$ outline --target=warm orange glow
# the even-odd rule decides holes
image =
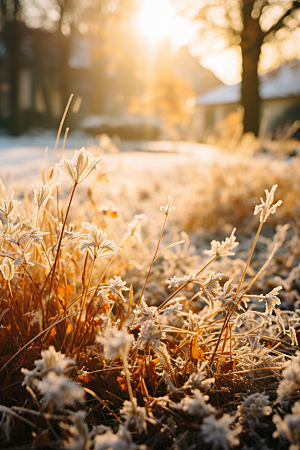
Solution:
[[[144,0],[143,5],[141,9],[137,19],[138,25],[140,29],[147,38],[152,41],[157,41],[161,39],[169,36],[171,31],[172,26],[172,22],[174,19],[175,13],[174,9],[168,0]]]
[[[137,18],[137,24],[138,28],[150,42],[155,43],[165,38],[170,39],[172,43],[179,46],[186,45],[191,38],[193,30],[190,22],[184,17],[176,15],[176,10],[169,0],[143,0],[141,8]]]
[[[217,54],[208,55],[201,58],[201,64],[205,67],[209,69],[222,81],[226,84],[233,84],[237,83],[241,81],[241,54],[239,46],[233,46],[235,47],[228,48]]]

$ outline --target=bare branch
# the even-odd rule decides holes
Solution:
[[[284,19],[291,15],[292,12],[298,9],[300,9],[300,1],[298,0],[294,0],[292,5],[281,17],[270,29],[263,33],[265,37],[269,35],[274,32],[278,31],[280,29],[284,26],[285,26]]]

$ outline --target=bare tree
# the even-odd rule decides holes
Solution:
[[[53,51],[57,57],[55,75],[58,79],[62,106],[66,104],[72,89],[72,71],[69,64],[73,48],[72,42],[74,34],[80,35],[83,27],[89,37],[93,47],[92,51],[93,81],[97,89],[93,96],[93,101],[100,111],[104,96],[105,60],[106,55],[103,49],[107,40],[116,40],[119,22],[130,16],[135,6],[135,0],[49,0],[41,2],[40,0],[0,0],[0,33],[6,49],[5,62],[9,69],[10,97],[10,133],[19,134],[23,131],[22,120],[22,112],[19,105],[20,77],[21,66],[24,61],[23,47],[25,34],[32,29],[44,31],[48,41],[53,43]],[[32,39],[31,50],[31,61],[26,60],[38,74],[48,118],[52,118],[51,103],[47,89],[47,81],[53,70],[47,70],[50,61],[49,48],[41,53],[42,46],[37,32],[35,35],[36,39]],[[122,56],[126,59],[126,53]]]
[[[273,41],[293,38],[293,33],[300,23],[300,1],[279,0],[201,0],[197,4],[198,11],[195,17],[199,22],[200,36],[203,43],[211,41],[212,45],[208,44],[206,50],[212,51],[216,41],[224,48],[230,46],[240,46],[242,61],[241,103],[244,108],[244,132],[252,131],[257,136],[259,128],[260,102],[258,68],[263,44]],[[194,1],[192,7],[196,7]]]
[[[20,23],[17,19],[17,16],[20,11],[20,4],[19,0],[15,0],[11,1],[7,0],[0,0],[0,25],[1,35],[4,42],[9,59],[8,67],[10,82],[9,100],[10,116],[9,126],[11,134],[19,135],[22,131],[22,116],[18,105],[19,87],[19,77],[21,53],[20,51],[22,38],[22,30]]]

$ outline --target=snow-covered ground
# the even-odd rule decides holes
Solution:
[[[137,177],[142,184],[144,174],[158,173],[162,174],[177,165],[182,165],[189,162],[192,156],[205,165],[209,165],[216,158],[217,152],[215,148],[201,144],[188,142],[156,141],[127,141],[112,143],[109,138],[102,138],[101,142],[81,132],[72,132],[68,137],[64,154],[68,157],[72,157],[74,150],[84,146],[94,154],[104,154],[109,172],[121,169],[131,179]],[[25,182],[37,182],[36,178],[43,167],[51,167],[53,160],[53,151],[55,144],[56,136],[53,131],[45,131],[37,130],[19,137],[14,137],[6,135],[0,135],[0,177],[7,182],[18,182],[19,188]],[[56,154],[55,161],[59,161],[61,154],[62,138],[60,140]]]

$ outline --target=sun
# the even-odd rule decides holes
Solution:
[[[170,37],[173,28],[175,17],[175,10],[168,0],[145,0],[142,2],[142,6],[139,13],[137,17],[137,23],[138,27],[142,33],[146,36],[148,40],[155,42],[160,41],[161,39]]]

